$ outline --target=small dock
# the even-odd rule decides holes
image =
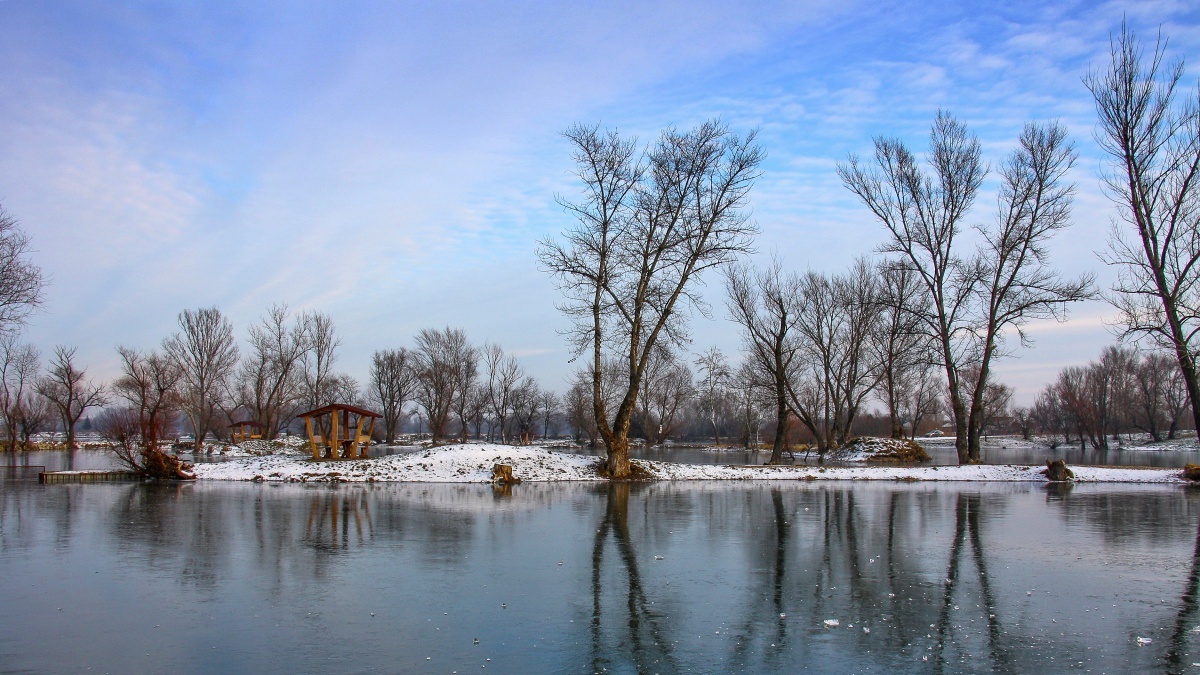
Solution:
[[[39,482],[43,484],[92,483],[103,482],[127,482],[140,480],[139,474],[132,471],[108,470],[94,470],[92,471],[65,471],[43,472],[39,473]]]

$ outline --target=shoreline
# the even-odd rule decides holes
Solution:
[[[303,455],[293,453],[236,458],[217,463],[196,463],[193,468],[198,480],[319,483],[363,482],[434,483],[492,483],[493,464],[510,464],[514,476],[525,482],[585,481],[600,482],[609,480],[596,474],[597,456],[562,453],[531,446],[451,445],[370,459],[314,461]],[[865,464],[861,466],[767,466],[678,464],[651,460],[631,460],[647,472],[650,481],[801,480],[948,482],[1048,482],[1039,465],[917,465]],[[1077,483],[1191,484],[1180,477],[1181,469],[1071,465]]]

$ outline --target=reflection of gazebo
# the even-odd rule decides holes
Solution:
[[[263,425],[256,421],[252,420],[243,420],[230,425],[232,440],[236,443],[243,443],[249,440],[256,440],[262,438],[262,433]]]
[[[302,413],[297,416],[305,420],[306,427],[313,459],[327,458],[336,459],[366,457],[374,427],[375,419],[381,417],[380,414],[355,406],[335,403]]]

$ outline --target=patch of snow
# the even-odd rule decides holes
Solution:
[[[597,473],[599,457],[555,452],[537,447],[471,444],[445,446],[368,459],[314,461],[296,452],[239,458],[224,462],[198,465],[194,468],[199,479],[282,482],[397,482],[492,483],[492,466],[498,463],[512,465],[514,476],[525,481],[603,481]],[[997,465],[924,466],[877,465],[824,467],[812,466],[734,466],[678,464],[656,461],[632,460],[656,480],[856,480],[1046,482],[1039,466]],[[1072,466],[1076,483],[1158,483],[1183,484],[1179,469]]]

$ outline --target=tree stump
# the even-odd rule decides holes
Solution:
[[[511,485],[521,482],[520,479],[513,476],[511,465],[501,464],[495,464],[493,468],[492,477],[493,481],[505,485]]]
[[[1074,480],[1073,472],[1066,466],[1065,460],[1061,459],[1055,460],[1047,460],[1047,467],[1042,473],[1052,482],[1062,482]]]
[[[1185,465],[1180,477],[1186,480],[1195,482],[1200,481],[1200,464],[1195,464],[1189,463]]]

